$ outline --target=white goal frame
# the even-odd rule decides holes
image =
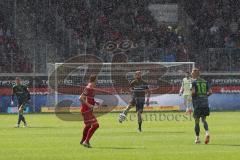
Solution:
[[[173,67],[171,66],[185,65],[183,64],[188,65],[192,67],[188,69],[191,70],[194,68],[195,68],[195,62],[128,62],[126,63],[54,63],[53,66],[54,64],[55,75],[54,80],[55,86],[54,90],[56,91],[54,91],[55,97],[55,105],[57,105],[58,101],[58,91],[57,93],[58,82],[56,77],[58,76],[57,69],[60,66],[64,64],[75,65],[92,65],[96,64],[97,66],[97,64],[108,65],[124,65],[124,64],[128,65],[132,65],[137,64],[137,65],[142,64],[149,64],[153,65],[153,64],[166,66]],[[185,73],[173,73],[176,75],[180,75]]]

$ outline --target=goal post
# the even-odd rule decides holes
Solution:
[[[57,106],[66,100],[71,100],[72,102],[70,107],[79,107],[80,103],[78,99],[84,88],[87,84],[91,74],[97,75],[96,98],[101,101],[107,111],[107,107],[114,108],[114,106],[116,111],[122,107],[126,106],[130,99],[129,83],[134,77],[135,71],[141,71],[143,80],[145,80],[149,85],[152,95],[150,99],[150,107],[155,108],[160,108],[166,106],[174,106],[176,110],[181,109],[180,106],[182,102],[179,102],[179,99],[174,102],[169,99],[175,98],[179,91],[182,79],[186,72],[190,72],[195,66],[195,62],[130,62],[128,63],[60,63],[50,64],[50,72],[48,73],[49,79],[49,87],[53,92],[49,96],[49,101],[51,98],[51,104],[54,100],[54,105]],[[165,100],[163,101],[165,95]]]

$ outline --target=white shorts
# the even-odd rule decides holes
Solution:
[[[182,96],[184,97],[184,104],[186,107],[187,108],[192,108],[192,96],[190,95],[186,95]]]

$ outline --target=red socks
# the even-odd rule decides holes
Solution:
[[[88,132],[91,127],[92,126],[85,126],[85,128],[84,128],[81,142],[82,144],[84,142],[87,136]]]
[[[94,123],[88,131],[85,141],[88,142],[89,142],[89,141],[94,133],[99,127],[99,124],[98,123]]]

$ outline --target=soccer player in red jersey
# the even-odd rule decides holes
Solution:
[[[96,104],[98,107],[99,103],[94,100],[95,92],[94,94],[94,89],[96,85],[96,81],[97,79],[96,75],[91,75],[89,81],[88,85],[85,88],[83,92],[80,96],[81,106],[81,111],[83,118],[85,126],[83,130],[83,134],[82,139],[79,143],[86,147],[91,148],[91,146],[89,142],[91,138],[95,131],[99,128],[99,124],[96,118],[93,113],[93,109],[95,106]]]

